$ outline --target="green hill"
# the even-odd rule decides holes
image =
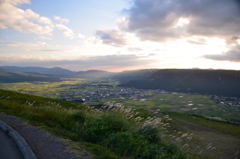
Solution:
[[[7,70],[3,69],[0,68],[0,83],[6,83],[23,82],[29,82],[38,81],[47,82],[45,81],[51,82],[60,81],[60,77],[47,75],[43,75],[35,73],[28,73],[12,71]]]
[[[239,91],[240,89],[239,80],[240,82],[240,71],[228,70],[205,70],[195,69],[197,70],[191,69],[164,69],[160,70],[154,70],[153,72],[143,73],[140,71],[134,76],[129,72],[129,76],[124,75],[115,78],[118,79],[123,83],[119,86],[128,87],[132,87],[144,89],[162,89],[168,91],[188,93],[192,93],[207,94],[212,95],[212,94],[225,96],[240,97]],[[140,75],[144,75],[142,79]],[[134,78],[129,78],[132,76]]]
[[[35,125],[39,125],[58,136],[77,142],[83,142],[86,147],[95,155],[95,158],[143,158],[157,158],[173,158],[177,159],[184,158],[238,158],[239,154],[237,152],[240,148],[240,125],[199,115],[189,114],[185,114],[170,112],[166,112],[159,110],[151,111],[147,109],[130,107],[126,108],[117,103],[111,102],[105,103],[105,107],[97,108],[82,104],[57,100],[7,91],[0,90],[0,112],[17,116]]]

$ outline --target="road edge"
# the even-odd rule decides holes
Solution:
[[[11,127],[4,123],[5,122],[0,121],[0,129],[1,129],[9,136],[10,136],[17,145],[22,153],[25,159],[37,159],[31,148],[27,143],[23,137],[16,131]]]

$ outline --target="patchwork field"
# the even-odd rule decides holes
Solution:
[[[152,109],[160,109],[166,111],[173,111],[177,112],[199,114],[208,116],[212,116],[227,119],[236,120],[240,120],[240,111],[239,107],[230,106],[226,106],[226,104],[232,101],[218,102],[211,100],[211,95],[201,95],[185,94],[169,92],[161,91],[163,92],[150,92],[147,90],[138,90],[141,94],[146,95],[141,102],[141,97],[107,97],[95,99],[93,98],[90,102],[90,104],[102,104],[105,102],[114,101],[118,103],[122,103],[125,107],[135,107],[139,108],[144,107]],[[66,97],[68,95],[77,99],[81,99],[87,96],[92,97],[91,93],[94,92],[96,97],[97,92],[101,91],[101,93],[108,92],[117,92],[121,90],[121,89],[117,87],[109,88],[97,88],[93,85],[110,85],[115,86],[119,83],[117,81],[93,79],[66,78],[59,82],[45,82],[23,83],[0,83],[0,89],[16,91],[28,94],[51,98],[60,98],[59,93],[64,93]],[[85,92],[82,94],[77,94],[74,92]],[[83,85],[88,85],[84,88]]]
[[[94,104],[107,102],[108,100],[114,101],[119,103],[123,103],[123,105],[131,107],[133,106],[138,107],[146,107],[152,109],[160,109],[166,111],[171,111],[187,113],[202,114],[202,115],[220,117],[220,118],[229,119],[240,119],[240,110],[236,109],[236,107],[226,107],[224,103],[217,103],[213,101],[210,100],[211,96],[198,95],[178,94],[165,93],[163,94],[157,94],[150,98],[147,98],[147,100],[143,102],[138,101],[140,100],[124,99],[119,98],[109,99],[102,99],[96,102],[93,102]]]
[[[62,81],[60,82],[40,82],[26,83],[22,82],[16,83],[0,83],[0,89],[15,91],[18,91],[24,93],[40,96],[46,96],[45,94],[53,93],[57,93],[63,91],[70,92],[68,93],[72,92],[67,89],[72,85],[79,84],[84,84],[90,82],[83,79],[73,78],[75,79],[69,79],[65,78],[67,79],[62,79]],[[80,91],[83,89],[79,89]]]

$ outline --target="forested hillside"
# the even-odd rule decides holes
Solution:
[[[123,79],[120,86],[127,87],[132,87],[146,89],[163,89],[167,91],[172,91],[188,93],[212,94],[228,96],[233,96],[240,97],[240,71],[228,70],[201,70],[195,69],[197,70],[191,69],[161,69],[163,70],[158,70],[152,73],[149,73],[149,76],[142,79],[141,78],[137,78],[127,81],[125,84]],[[122,78],[117,78],[120,80]]]

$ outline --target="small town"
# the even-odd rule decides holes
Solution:
[[[148,99],[149,98],[156,94],[162,93],[179,94],[185,94],[187,93],[180,92],[168,92],[164,90],[160,89],[153,90],[149,89],[145,89],[127,88],[119,87],[108,84],[102,85],[104,84],[92,83],[91,84],[87,84],[77,85],[73,84],[69,85],[62,85],[58,87],[68,87],[68,90],[72,90],[70,91],[66,91],[55,93],[44,94],[44,96],[57,96],[57,99],[62,99],[62,100],[78,102],[91,104],[92,101],[97,101],[100,99],[110,99],[115,98],[128,99],[135,100],[141,102],[147,101]],[[218,103],[224,104],[225,107],[234,107],[238,110],[240,110],[240,98],[234,97],[227,97],[223,96],[211,95],[210,99],[208,100]],[[187,94],[195,95],[199,95],[196,93],[189,93]],[[74,91],[78,89],[85,89],[82,91]]]
[[[130,99],[142,101],[142,102],[148,99],[144,99],[150,97],[154,94],[160,93],[165,91],[159,89],[157,90],[148,90],[131,88],[127,88],[115,87],[111,85],[99,85],[95,83],[91,84],[77,85],[63,85],[65,86],[64,87],[68,87],[69,90],[73,90],[69,93],[65,91],[57,93],[48,94],[44,94],[44,96],[50,96],[54,95],[58,96],[58,99],[63,99],[67,101],[73,101],[90,103],[92,100],[96,100],[106,98],[113,98]],[[74,91],[74,88],[75,89],[86,89],[83,91]],[[62,87],[63,87],[63,86],[59,86]]]

